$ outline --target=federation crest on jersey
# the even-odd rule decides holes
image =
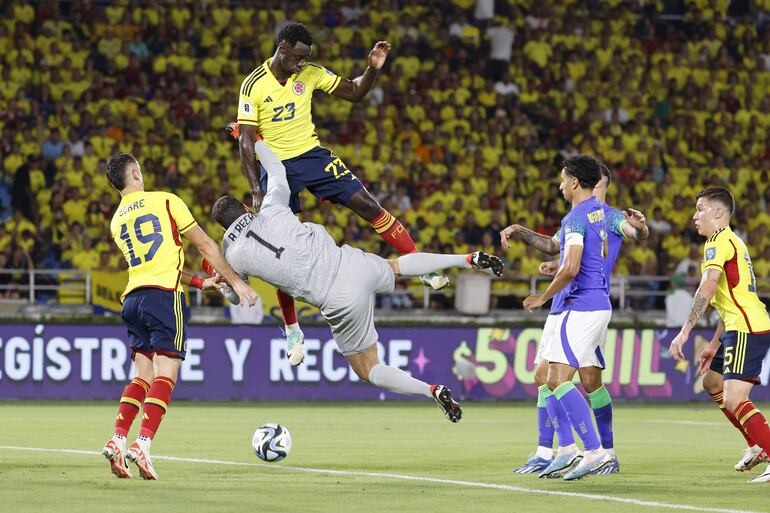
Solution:
[[[303,82],[299,81],[294,83],[293,87],[293,91],[296,95],[300,95],[304,93],[305,89],[305,86]]]
[[[706,249],[705,256],[705,260],[708,261],[714,260],[716,256],[716,248],[714,247],[710,247]]]

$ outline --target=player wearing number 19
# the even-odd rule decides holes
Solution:
[[[183,272],[184,256],[181,234],[194,243],[198,250],[231,285],[242,301],[255,304],[257,295],[235,273],[220,253],[217,245],[198,225],[181,199],[171,193],[145,191],[140,165],[132,155],[121,152],[108,159],[106,175],[111,185],[120,192],[122,199],[112,219],[110,227],[113,238],[128,262],[129,278],[127,286],[121,297],[123,319],[128,331],[128,339],[135,367],[135,376],[125,388],[121,397],[113,435],[101,453],[109,460],[112,473],[121,478],[132,477],[125,459],[135,462],[142,478],[156,480],[157,476],[150,459],[150,444],[168,408],[180,365],[185,356],[188,313],[181,284],[185,283],[198,288],[214,286],[214,279],[203,280]],[[137,441],[126,452],[126,437],[133,421],[142,406],[143,417]]]
[[[726,410],[731,413],[746,435],[770,455],[770,429],[764,416],[748,398],[753,385],[758,384],[763,359],[770,345],[770,318],[764,305],[758,297],[750,258],[745,242],[730,229],[730,219],[735,207],[733,197],[729,190],[721,187],[712,187],[698,193],[693,219],[698,233],[706,238],[702,268],[702,280],[695,294],[689,316],[670,346],[671,355],[678,361],[685,360],[682,348],[689,338],[691,331],[710,302],[721,318],[717,332],[724,331],[719,339],[712,342],[709,353],[713,358],[710,369],[723,374],[723,403]],[[770,482],[769,469],[751,482]],[[705,368],[710,362],[702,361],[700,367]],[[721,342],[719,349],[714,346]]]

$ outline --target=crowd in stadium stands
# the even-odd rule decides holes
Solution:
[[[719,0],[638,1],[433,0],[234,2],[129,2],[6,2],[0,25],[0,127],[2,131],[0,203],[0,268],[112,269],[126,266],[109,233],[108,223],[119,197],[103,177],[105,160],[116,151],[132,151],[142,165],[147,188],[178,193],[210,233],[217,233],[207,214],[213,201],[224,192],[248,198],[235,143],[222,130],[235,115],[240,81],[274,51],[276,31],[288,20],[306,23],[315,35],[312,60],[347,78],[360,75],[373,42],[387,38],[394,48],[373,92],[358,105],[319,95],[312,110],[321,143],[333,149],[389,211],[400,217],[422,250],[448,253],[490,248],[509,262],[511,276],[536,274],[541,255],[518,244],[504,254],[499,248],[499,229],[515,221],[547,234],[555,232],[566,207],[557,189],[560,159],[581,152],[599,155],[615,172],[607,201],[618,207],[636,207],[647,213],[652,234],[649,240],[625,246],[615,272],[642,275],[699,274],[699,239],[690,222],[695,194],[703,184],[727,184],[738,199],[734,226],[750,245],[757,277],[770,277],[770,0],[747,2]],[[354,215],[305,193],[303,219],[323,223],[339,241],[384,254],[391,250]],[[0,274],[0,284],[22,278]]]

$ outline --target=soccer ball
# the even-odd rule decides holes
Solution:
[[[291,450],[292,444],[292,439],[288,430],[285,426],[274,423],[268,423],[259,427],[254,434],[252,441],[252,447],[255,454],[262,460],[268,462],[273,462],[282,460],[287,457]]]

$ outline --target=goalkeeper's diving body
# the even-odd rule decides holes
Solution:
[[[376,344],[378,337],[373,318],[376,293],[392,293],[397,275],[416,276],[447,268],[485,269],[498,275],[502,274],[503,263],[496,257],[480,252],[452,255],[413,253],[389,260],[345,245],[339,248],[322,225],[300,222],[289,207],[290,191],[282,161],[260,140],[256,140],[255,150],[268,175],[268,188],[259,212],[254,214],[241,202],[230,196],[223,196],[212,207],[212,217],[224,227],[223,254],[235,271],[241,275],[256,276],[297,298],[318,307],[330,327],[338,347],[358,376],[376,386],[394,393],[432,397],[451,422],[459,422],[463,411],[446,386],[422,382],[398,368],[387,366],[380,362]]]

